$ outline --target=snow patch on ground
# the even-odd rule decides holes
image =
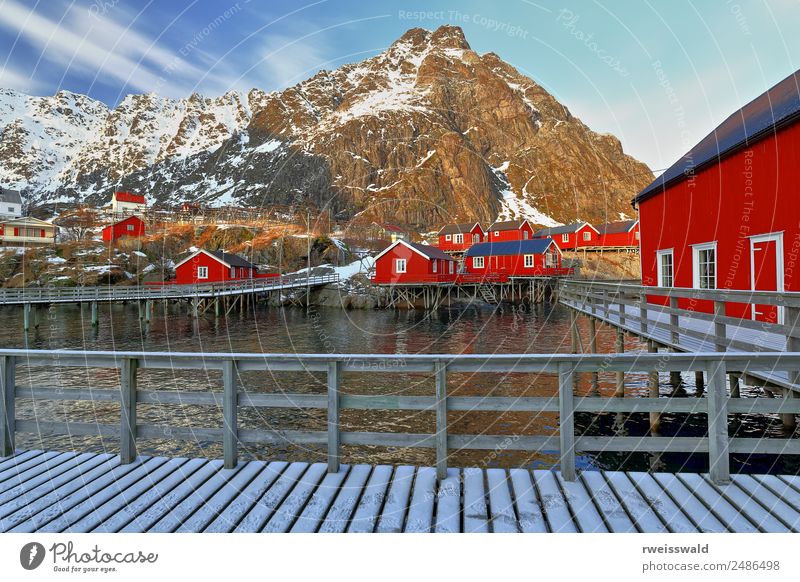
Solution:
[[[278,149],[282,144],[280,140],[272,140],[268,141],[253,149],[253,153],[270,153]]]

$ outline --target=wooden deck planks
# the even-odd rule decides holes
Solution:
[[[173,532],[227,531],[262,532],[563,532],[691,532],[696,531],[773,532],[800,531],[800,476],[734,475],[730,484],[718,487],[706,475],[583,471],[576,482],[567,482],[553,470],[451,469],[440,483],[433,467],[342,465],[337,473],[328,473],[325,463],[243,462],[234,469],[224,469],[221,460],[142,458],[129,465],[120,465],[116,455],[85,453],[46,453],[33,451],[16,455],[0,464],[6,486],[0,494],[0,531],[27,532]]]

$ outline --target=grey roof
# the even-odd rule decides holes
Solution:
[[[211,255],[233,267],[240,267],[256,269],[256,266],[238,255],[232,253],[228,253],[221,251],[208,251]]]
[[[540,237],[550,236],[560,234],[577,232],[582,227],[589,223],[583,222],[579,222],[561,226],[541,229],[533,234],[535,235],[533,236]]]
[[[480,228],[480,224],[477,221],[472,223],[458,223],[448,224],[441,228],[438,233],[439,235],[456,234],[462,234],[469,233],[476,225]]]
[[[617,221],[604,224],[598,226],[597,229],[600,234],[617,234],[630,232],[638,221],[639,220],[630,220],[626,221]]]
[[[22,201],[20,191],[12,190],[0,187],[0,202],[22,204]]]
[[[490,227],[488,227],[487,231],[497,231],[518,230],[527,220],[516,220],[514,221],[507,221],[497,222],[493,223]]]
[[[477,244],[470,247],[466,252],[466,256],[470,257],[479,256],[502,256],[526,254],[543,254],[553,242],[552,239],[529,239],[527,240],[520,240],[497,242],[486,242]]]
[[[778,129],[796,121],[800,118],[800,69],[789,76],[728,117],[714,130],[636,196],[634,204],[663,191],[668,187],[678,183],[702,169],[772,133]]]
[[[431,259],[435,259],[454,260],[451,256],[441,251],[438,247],[405,241],[402,242],[412,247]]]

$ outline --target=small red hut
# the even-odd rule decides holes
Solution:
[[[604,247],[638,247],[639,243],[639,220],[629,220],[612,222],[600,225],[596,228],[599,234],[599,241],[598,245]]]
[[[249,280],[258,277],[256,273],[257,267],[253,264],[238,255],[221,251],[208,251],[200,249],[184,259],[175,266],[176,278],[175,283],[180,284],[190,284],[224,282]]]
[[[372,280],[375,284],[394,285],[433,283],[454,281],[457,275],[456,261],[437,247],[398,240],[375,257],[375,275]]]
[[[496,243],[483,243],[470,247],[465,254],[465,272],[470,275],[519,277],[529,277],[568,274],[561,267],[561,251],[552,239],[534,239],[530,240],[508,241]]]
[[[467,223],[455,223],[446,225],[439,231],[438,236],[439,241],[437,246],[442,250],[446,252],[454,252],[459,253],[464,251],[474,244],[484,242],[486,234],[479,222],[473,224]]]
[[[146,226],[143,220],[135,214],[129,217],[107,226],[102,231],[102,239],[107,242],[114,241],[124,237],[140,237],[145,235],[146,230]]]
[[[581,247],[598,246],[599,242],[599,233],[597,229],[587,222],[578,222],[572,224],[556,227],[541,229],[535,233],[534,238],[541,239],[552,238],[560,250],[575,250]]]
[[[515,221],[510,221],[496,222],[489,226],[486,232],[488,236],[485,240],[489,242],[498,242],[514,240],[528,240],[534,238],[533,230],[527,220],[519,220]]]

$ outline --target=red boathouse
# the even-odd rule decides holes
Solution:
[[[534,239],[533,230],[527,220],[519,221],[506,221],[493,223],[486,231],[488,236],[485,240],[489,242],[498,242],[514,240],[525,240]]]
[[[437,247],[404,241],[399,239],[375,257],[375,275],[372,280],[375,284],[392,285],[407,285],[455,281],[456,276],[456,261]]]
[[[241,281],[261,277],[256,274],[257,269],[255,265],[235,254],[218,251],[207,251],[202,249],[193,253],[175,266],[176,277],[175,284],[214,283],[218,282]]]
[[[794,277],[796,241],[800,240],[800,206],[797,199],[797,187],[800,176],[800,71],[797,71],[731,115],[636,197],[641,223],[641,259],[643,284],[670,287],[772,291],[800,291],[800,279]],[[783,321],[778,307],[726,303],[727,314],[772,322]],[[679,304],[682,308],[711,311],[711,302],[682,299]]]
[[[596,228],[599,234],[599,241],[598,245],[604,247],[638,247],[640,237],[639,220],[629,220],[612,222],[600,225]]]
[[[102,231],[102,237],[103,241],[109,242],[117,240],[124,237],[140,237],[145,235],[146,230],[146,226],[143,220],[135,215],[129,217],[107,226]]]
[[[548,238],[552,238],[560,250],[575,250],[581,247],[599,246],[599,234],[597,229],[587,222],[578,222],[572,224],[556,227],[541,229],[534,234],[534,238],[539,239]]]
[[[567,270],[561,269],[561,252],[552,239],[532,239],[494,243],[483,243],[470,247],[465,254],[465,272],[469,275],[480,275],[488,278],[495,277],[527,277],[561,275],[568,274]]]
[[[438,233],[438,248],[446,252],[454,252],[459,253],[464,251],[474,244],[484,242],[486,234],[479,222],[472,224],[468,223],[452,224],[445,225]]]

